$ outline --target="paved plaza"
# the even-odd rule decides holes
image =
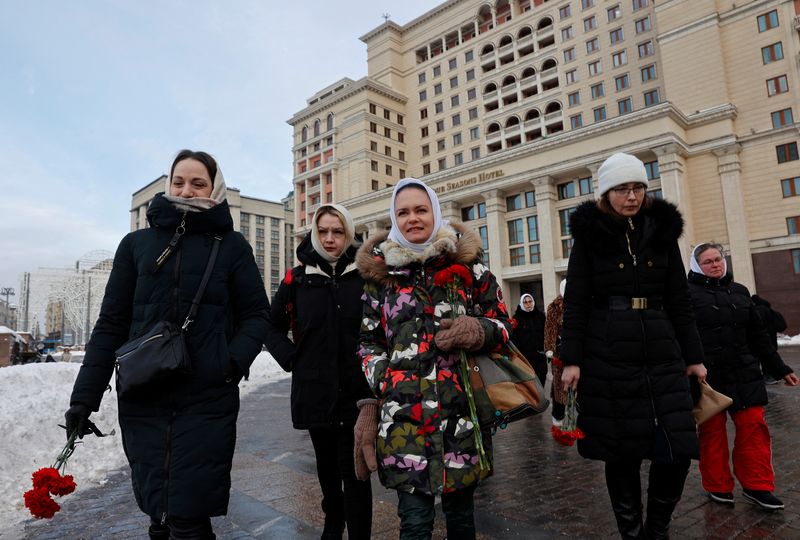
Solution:
[[[553,441],[549,432],[549,414],[517,422],[495,436],[495,475],[476,492],[476,520],[480,539],[616,538],[617,532],[604,484],[602,463],[580,459],[575,448],[563,448]],[[283,380],[260,387],[243,399],[238,425],[239,433],[233,468],[233,484],[228,516],[212,520],[220,539],[319,539],[323,523],[312,446],[306,432],[292,429],[289,412],[289,380]],[[776,494],[785,502],[787,510],[767,513],[744,500],[738,485],[734,508],[710,503],[702,490],[696,462],[692,466],[685,493],[675,513],[671,531],[673,538],[701,539],[760,538],[796,539],[800,537],[800,436],[796,421],[800,410],[800,389],[779,384],[768,387],[770,402],[766,412],[773,439],[773,457],[777,480]],[[127,468],[112,475],[106,485],[64,498],[62,511],[51,520],[25,522],[22,539],[147,539],[148,518],[138,511],[132,496]],[[382,488],[373,474],[374,504],[373,539],[394,539],[399,536],[395,493]],[[800,373],[800,347],[782,348],[784,359]],[[438,505],[435,539],[445,538],[444,528]]]

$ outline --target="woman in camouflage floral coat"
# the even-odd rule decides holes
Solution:
[[[431,538],[434,515],[434,496],[441,494],[449,538],[475,538],[472,497],[477,483],[490,474],[490,466],[482,470],[466,394],[461,383],[459,348],[468,351],[490,351],[508,342],[508,316],[497,281],[481,260],[481,243],[477,235],[466,226],[444,222],[435,193],[417,179],[404,179],[395,186],[391,204],[392,230],[369,239],[359,251],[356,262],[365,280],[364,311],[359,354],[370,386],[380,401],[380,417],[377,441],[377,460],[380,479],[384,487],[398,489],[401,538]],[[440,284],[443,276],[456,272],[470,277],[471,284],[456,291]],[[483,446],[491,464],[491,443],[489,433],[483,433]]]

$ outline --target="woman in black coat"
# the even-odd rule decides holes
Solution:
[[[535,302],[532,295],[525,292],[520,298],[520,302],[514,314],[514,325],[512,341],[516,345],[531,364],[542,385],[545,384],[547,372],[547,360],[543,353],[544,343],[545,315],[535,307]]]
[[[770,437],[764,414],[767,396],[763,372],[791,386],[798,385],[798,377],[785,365],[773,344],[747,288],[731,279],[721,245],[705,242],[693,250],[688,277],[691,299],[705,353],[709,384],[716,390],[732,398],[734,402],[727,410],[714,416],[699,426],[700,452],[700,469],[703,486],[713,501],[725,504],[734,504],[734,480],[730,470],[726,420],[729,413],[734,423],[736,435],[732,454],[734,473],[742,486],[745,498],[768,510],[782,509],[784,505],[773,493],[775,487]]]
[[[568,267],[560,358],[565,366],[562,377],[565,387],[577,388],[579,409],[578,425],[587,436],[577,444],[582,457],[605,461],[607,489],[622,538],[667,538],[671,514],[682,493],[691,458],[697,458],[699,450],[695,424],[691,412],[693,404],[687,374],[704,379],[703,353],[689,301],[685,273],[677,242],[684,224],[677,209],[666,201],[646,198],[648,179],[642,162],[633,156],[619,153],[606,160],[599,169],[599,201],[582,203],[572,215],[570,225],[574,243]],[[651,460],[646,525],[642,518],[640,468],[643,460]]]
[[[180,326],[186,316],[206,268],[215,235],[221,237],[218,256],[194,322],[189,326],[186,344],[192,364],[191,373],[155,383],[126,398],[119,398],[119,418],[124,450],[131,467],[134,496],[141,510],[151,517],[150,538],[214,538],[209,517],[227,513],[239,402],[238,384],[261,349],[268,327],[268,300],[249,243],[233,229],[224,180],[214,159],[206,153],[183,150],[174,159],[166,185],[167,193],[157,194],[146,212],[150,227],[125,235],[117,251],[100,312],[74,387],[66,417],[68,435],[76,429],[80,436],[90,433],[88,416],[97,409],[115,367],[115,351],[126,342],[145,333],[158,321],[171,321]],[[180,226],[186,230],[161,266],[156,263]]]
[[[272,307],[272,329],[267,344],[269,350],[284,370],[292,372],[291,413],[295,429],[308,429],[315,450],[318,477],[323,495],[322,508],[325,514],[325,525],[322,538],[341,539],[346,524],[349,539],[369,539],[371,534],[372,498],[370,482],[357,480],[354,468],[354,427],[358,414],[357,401],[373,397],[356,352],[361,324],[363,281],[355,266],[354,257],[360,242],[356,239],[352,218],[344,206],[328,203],[318,208],[314,215],[311,230],[297,248],[296,253],[301,264],[288,272],[275,295]],[[286,337],[291,329],[293,340]]]

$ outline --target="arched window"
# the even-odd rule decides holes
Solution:
[[[490,124],[487,129],[487,133],[491,134],[494,133],[500,132],[501,127],[499,123],[495,122],[491,124]]]
[[[488,94],[497,90],[497,85],[493,82],[491,82],[485,86],[484,91],[484,95]]]
[[[488,5],[482,5],[478,12],[477,21],[478,19],[479,32],[482,33],[492,28],[493,24],[491,7]]]
[[[533,67],[529,67],[524,70],[523,70],[521,78],[524,79],[535,75],[536,71]]]
[[[500,39],[498,47],[501,48],[507,45],[508,45],[512,44],[513,40],[511,35],[505,35]]]
[[[526,122],[532,120],[534,120],[539,119],[541,115],[539,110],[534,108],[526,112],[525,119]]]
[[[522,39],[528,36],[532,35],[532,28],[529,26],[523,26],[519,31],[517,37],[518,39]]]
[[[542,65],[540,71],[545,71],[549,69],[556,68],[557,64],[555,60],[551,58],[545,60]]]
[[[488,44],[483,47],[481,51],[481,55],[491,54],[494,50],[494,45],[492,44]]]
[[[505,87],[510,85],[514,85],[516,82],[516,78],[512,75],[508,75],[503,79],[502,86]]]
[[[548,103],[545,109],[545,115],[550,114],[556,112],[558,112],[562,110],[562,106],[560,102],[555,101],[553,102]]]
[[[513,127],[517,127],[520,123],[520,121],[518,117],[514,115],[507,119],[505,126],[506,130]]]
[[[315,137],[320,135],[320,128],[321,124],[318,118],[314,123],[314,135]]]
[[[537,31],[549,30],[553,26],[553,22],[552,18],[548,17],[545,17],[538,22],[537,27]]]
[[[326,130],[330,131],[331,130],[333,129],[334,125],[334,117],[333,113],[329,113],[327,117],[326,124]]]
[[[301,131],[301,142],[306,142],[308,138],[308,127],[304,125]]]

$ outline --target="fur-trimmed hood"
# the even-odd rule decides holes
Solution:
[[[588,201],[579,205],[570,218],[570,229],[573,237],[587,243],[594,251],[603,252],[614,249],[621,234],[623,234],[627,225],[627,220],[617,218],[600,210],[595,201]],[[665,247],[678,239],[683,231],[684,221],[676,206],[666,201],[659,199],[654,199],[648,207],[641,210],[633,219],[634,226],[643,228],[643,239],[659,247]]]
[[[435,257],[444,256],[452,263],[470,265],[479,259],[482,251],[480,238],[472,229],[461,223],[450,223],[439,231],[431,245],[423,253],[418,254],[401,246],[395,242],[387,240],[388,232],[384,232],[368,239],[359,249],[356,258],[356,265],[364,279],[384,283],[391,279],[391,270],[405,267],[413,263],[422,263]]]

